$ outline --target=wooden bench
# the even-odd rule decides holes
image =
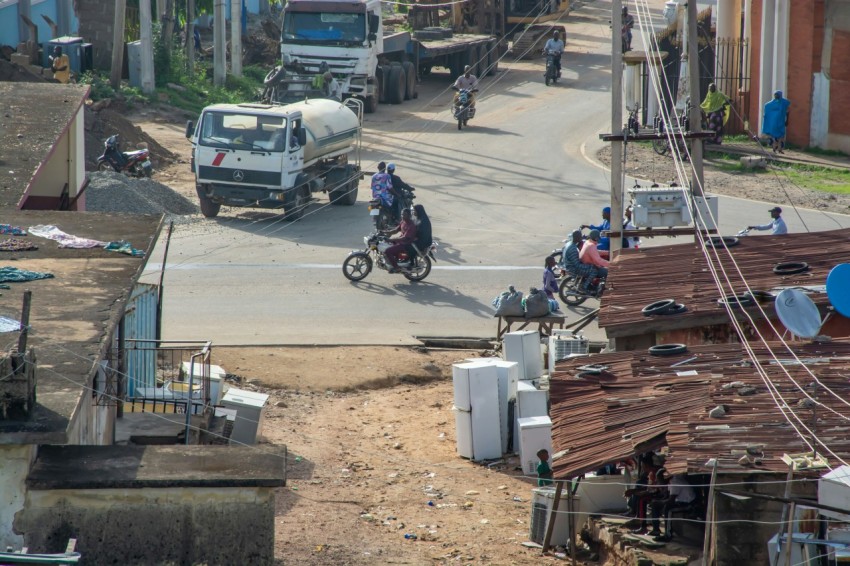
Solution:
[[[527,318],[519,316],[502,316],[498,317],[497,340],[501,340],[506,332],[511,332],[514,324],[520,325],[513,330],[517,331],[525,329],[529,324],[537,324],[539,332],[543,335],[550,336],[554,327],[557,326],[563,330],[566,320],[566,314],[559,314],[551,313],[543,317]]]

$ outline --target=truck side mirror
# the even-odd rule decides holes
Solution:
[[[369,27],[370,35],[376,35],[379,29],[380,21],[379,16],[373,13],[369,13]]]
[[[194,132],[194,123],[192,120],[188,120],[186,125],[185,136],[187,139],[191,138]]]
[[[307,138],[306,135],[306,130],[303,128],[299,128],[297,133],[298,141],[299,145],[302,146],[302,147],[306,145]]]

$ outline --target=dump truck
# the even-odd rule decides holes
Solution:
[[[416,87],[419,76],[426,74],[434,67],[442,67],[449,70],[453,78],[461,74],[465,65],[470,65],[478,77],[496,72],[499,58],[499,42],[493,35],[455,34],[449,28],[432,27],[413,32],[403,31],[393,33],[384,23],[380,0],[289,0],[284,9],[281,31],[281,52],[282,64],[271,71],[266,78],[265,101],[281,103],[328,95],[322,77],[328,70],[340,84],[343,98],[357,98],[363,102],[367,113],[375,112],[380,102],[398,104],[417,96]]]
[[[204,108],[196,124],[190,121],[187,125],[186,134],[193,146],[191,164],[202,214],[209,218],[217,216],[222,206],[282,209],[287,220],[300,219],[316,193],[327,192],[332,204],[352,205],[356,202],[358,182],[363,176],[360,165],[361,117],[350,107],[333,100],[315,99],[287,105],[265,104],[216,104]]]

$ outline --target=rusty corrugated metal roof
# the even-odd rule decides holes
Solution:
[[[691,346],[684,355],[657,357],[642,351],[603,354],[560,361],[551,377],[550,390],[553,427],[554,473],[557,478],[568,478],[662,445],[668,445],[667,469],[671,472],[706,472],[705,462],[716,457],[723,472],[788,471],[781,459],[783,454],[800,453],[810,450],[782,413],[740,344]],[[794,412],[837,456],[831,455],[819,444],[817,449],[835,466],[850,458],[850,340],[820,344],[794,344],[792,348],[824,385],[814,388],[812,376],[778,343],[750,346],[787,405],[785,410]],[[812,410],[805,395],[782,370],[783,366],[808,393],[825,405]],[[760,464],[743,466],[737,460],[749,449],[759,451]],[[586,374],[577,368],[592,363],[607,366],[600,374]],[[719,405],[728,406],[728,412],[721,418],[708,417],[709,410]],[[738,382],[756,389],[753,394],[740,396]],[[846,403],[827,393],[824,386],[836,392]],[[794,419],[801,431],[809,436]],[[783,363],[778,363],[771,352]]]
[[[609,338],[724,323],[728,321],[727,310],[716,302],[723,296],[744,293],[746,289],[725,249],[717,249],[719,260],[708,247],[714,266],[722,265],[729,274],[731,286],[724,281],[722,294],[717,289],[706,259],[701,250],[702,244],[680,244],[661,247],[643,248],[620,256],[611,267],[606,292],[601,302],[598,326],[605,329]],[[828,271],[840,263],[850,262],[850,229],[777,236],[751,236],[739,239],[739,244],[728,249],[752,289],[768,291],[790,286],[824,286]],[[684,314],[647,317],[640,312],[647,304],[672,297],[689,308]],[[809,270],[798,275],[781,276],[773,274],[773,267],[779,262],[803,261],[809,264]],[[828,304],[825,293],[814,293],[811,298],[820,306]],[[769,317],[774,313],[772,301],[762,305]],[[747,308],[755,319],[764,318],[757,308]]]

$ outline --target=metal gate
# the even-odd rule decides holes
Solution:
[[[711,7],[698,14],[698,42],[700,101],[691,101],[698,105],[707,94],[709,84],[714,82],[719,90],[732,100],[733,106],[729,120],[724,129],[726,134],[739,134],[745,132],[748,119],[747,113],[749,100],[750,79],[749,72],[749,41],[742,39],[722,39],[717,41],[711,33]],[[666,108],[673,108],[676,102],[675,98],[680,76],[681,60],[681,49],[675,24],[657,34],[658,50],[669,53],[663,63],[662,90],[663,103]],[[643,109],[648,108],[649,96],[656,96],[651,88],[647,65],[645,62],[642,66],[643,99],[642,104]],[[643,116],[643,124],[652,123],[654,116]],[[714,74],[717,68],[721,71],[718,75]],[[666,90],[668,84],[672,94]]]
[[[125,311],[126,371],[127,378],[126,385],[126,393],[128,397],[132,397],[137,387],[155,387],[157,365],[156,350],[147,346],[141,348],[137,347],[139,340],[156,341],[158,292],[158,285],[139,283],[133,289]]]

